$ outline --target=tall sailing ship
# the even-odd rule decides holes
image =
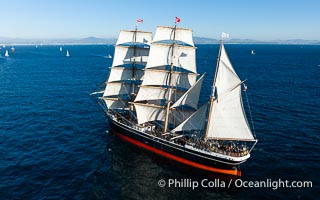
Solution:
[[[250,157],[250,153],[257,141],[249,126],[244,110],[241,95],[243,82],[238,77],[229,59],[222,41],[220,47],[214,78],[211,96],[207,103],[199,106],[199,99],[201,88],[205,74],[198,75],[196,65],[196,50],[191,29],[181,28],[175,23],[174,27],[158,26],[152,41],[152,33],[138,30],[126,31],[121,31],[116,43],[113,62],[103,95],[100,102],[110,123],[112,131],[121,138],[135,145],[167,158],[200,170],[237,176],[241,176],[240,165]]]

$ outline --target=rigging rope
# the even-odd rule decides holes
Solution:
[[[247,94],[247,93],[248,92],[244,91],[246,97],[248,109],[249,110],[251,123],[254,136],[256,138],[255,130],[254,125],[253,119],[252,116],[251,109],[249,104],[249,100]]]

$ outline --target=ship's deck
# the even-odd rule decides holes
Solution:
[[[132,128],[143,132],[150,135],[172,142],[178,145],[184,146],[188,146],[194,149],[209,153],[216,153],[228,156],[235,157],[243,157],[249,154],[248,148],[244,142],[215,140],[213,139],[206,140],[200,136],[202,132],[196,132],[198,134],[194,134],[195,132],[191,132],[180,134],[169,132],[164,133],[161,125],[153,122],[149,122],[141,125],[137,124],[133,118],[127,113],[119,113],[107,111],[107,115],[109,115],[112,119],[116,121]]]

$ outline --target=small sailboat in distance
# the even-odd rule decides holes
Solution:
[[[70,57],[69,51],[67,49],[66,56],[66,57]]]
[[[15,51],[15,49],[12,45],[11,50],[13,54]]]
[[[109,53],[106,57],[105,55],[105,58],[111,59],[112,57]]]
[[[251,54],[254,55],[255,53],[254,49],[253,51],[252,49]]]
[[[62,52],[62,48],[61,45],[59,51]]]
[[[9,57],[8,49],[7,51],[6,49],[5,56],[5,57]]]

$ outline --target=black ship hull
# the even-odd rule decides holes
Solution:
[[[203,152],[188,148],[166,140],[147,134],[109,118],[109,119],[113,133],[117,135],[124,140],[146,150],[175,161],[196,169],[201,170],[206,172],[224,174],[234,176],[241,176],[241,172],[240,170],[239,163],[203,153]]]

